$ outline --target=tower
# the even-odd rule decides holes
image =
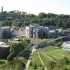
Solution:
[[[3,12],[3,5],[1,8],[1,12]]]

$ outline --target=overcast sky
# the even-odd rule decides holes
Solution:
[[[38,14],[38,13],[42,12],[49,13],[47,12],[58,14],[70,14],[70,0],[0,0],[0,7],[3,6],[4,11],[10,11],[15,10],[24,11],[28,13]],[[1,11],[1,10],[0,9],[0,11]]]

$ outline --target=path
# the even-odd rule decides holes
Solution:
[[[30,54],[30,55],[27,62],[24,70],[28,70],[29,65],[32,57],[33,53],[36,49],[35,50],[35,46],[34,46],[31,53]]]
[[[42,52],[45,56],[46,56],[51,60],[55,62],[57,61],[54,60],[46,54]]]
[[[44,67],[44,70],[48,70],[47,69],[44,64],[39,54],[39,53],[38,51],[38,55],[41,62]]]

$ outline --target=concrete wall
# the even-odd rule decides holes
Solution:
[[[8,56],[10,52],[9,51],[9,47],[0,47],[0,59],[5,58]]]

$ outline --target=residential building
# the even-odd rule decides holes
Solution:
[[[26,36],[26,31],[25,27],[20,27],[22,28],[16,27],[11,27],[11,37],[22,36]]]

